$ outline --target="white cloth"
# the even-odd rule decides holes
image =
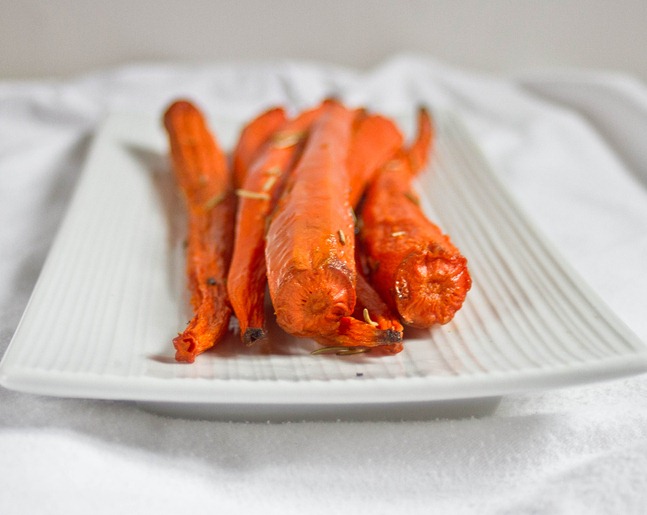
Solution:
[[[638,514],[647,507],[647,375],[584,387],[504,397],[495,414],[478,419],[401,422],[295,422],[283,424],[226,423],[166,418],[140,410],[130,403],[41,397],[0,389],[0,513],[6,515],[32,513],[265,513],[339,513],[558,514]],[[136,65],[64,81],[0,82],[0,353],[5,350],[18,323],[69,200],[94,132],[106,111],[127,110],[157,115],[177,95],[193,97],[212,116],[225,115],[243,120],[269,105],[281,103],[298,109],[330,94],[391,114],[401,114],[424,102],[437,109],[452,109],[463,118],[492,165],[543,232],[620,317],[647,342],[645,309],[647,238],[647,161],[631,141],[644,141],[647,130],[647,92],[629,78],[601,74],[564,76],[544,73],[519,77],[489,77],[448,67],[421,56],[399,56],[366,73],[313,63],[277,62],[264,65]],[[606,98],[626,108],[624,114],[604,108]]]

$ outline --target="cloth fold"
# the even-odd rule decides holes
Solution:
[[[134,513],[221,513],[385,513],[399,510],[405,513],[641,513],[647,505],[647,377],[637,377],[583,387],[504,397],[495,414],[479,419],[387,422],[255,424],[172,419],[145,412],[131,403],[40,397],[0,389],[0,513],[112,513],[118,508]],[[404,119],[411,118],[419,103],[460,115],[497,174],[557,250],[643,341],[647,341],[644,293],[647,288],[647,186],[641,175],[647,167],[643,152],[629,143],[647,132],[647,103],[642,85],[632,82],[628,101],[625,81],[606,75],[562,77],[545,73],[521,77],[487,76],[455,68],[422,56],[399,55],[367,73],[319,63],[285,61],[242,65],[137,64],[58,81],[0,82],[0,354],[6,349],[30,295],[80,173],[93,133],[107,112],[118,110],[158,116],[170,100],[180,96],[194,98],[211,117],[224,116],[242,121],[269,105],[282,104],[296,111],[330,95]],[[635,103],[630,120],[618,110],[600,108],[607,97]]]

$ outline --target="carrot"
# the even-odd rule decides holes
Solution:
[[[239,322],[242,342],[249,345],[266,336],[264,303],[267,280],[265,261],[265,236],[266,222],[282,190],[286,180],[299,157],[310,125],[321,112],[321,108],[316,108],[302,113],[294,119],[286,122],[272,135],[268,139],[248,172],[242,189],[238,190],[239,198],[236,221],[235,241],[232,262],[228,275],[227,288],[230,301]]]
[[[393,334],[351,317],[356,301],[355,285],[357,277],[355,259],[354,219],[349,200],[349,181],[347,158],[355,113],[337,102],[329,100],[323,103],[323,112],[313,126],[299,163],[293,171],[267,233],[266,256],[269,290],[279,326],[293,335],[313,338],[321,343],[345,346],[367,347],[392,343]]]
[[[339,319],[338,326],[334,333],[328,334],[319,333],[311,336],[315,341],[326,346],[313,352],[313,354],[326,353],[332,351],[340,355],[368,352],[372,354],[394,354],[402,350],[402,333],[391,329],[382,330],[370,323],[365,322],[351,316],[344,316]]]
[[[209,131],[203,116],[197,107],[185,100],[178,100],[170,105],[164,114],[163,121],[168,134],[172,164],[176,179],[183,194],[188,216],[188,233],[186,263],[188,283],[194,315],[184,331],[173,340],[177,361],[193,362],[196,356],[215,345],[226,333],[231,315],[231,309],[227,299],[226,280],[231,254],[236,199],[233,190],[232,179],[225,154]]]
[[[417,174],[426,167],[429,161],[434,134],[434,130],[430,114],[423,106],[418,110],[417,123],[417,134],[415,139],[407,151],[407,157],[413,174]]]
[[[264,144],[268,139],[280,126],[284,124],[287,118],[285,110],[281,107],[275,107],[266,110],[243,127],[238,139],[237,144],[232,153],[232,163],[235,187],[239,188],[243,187],[246,175],[248,170],[260,152]]]
[[[370,270],[370,278],[373,285],[390,307],[398,312],[404,323],[415,327],[426,328],[437,323],[444,324],[451,320],[462,304],[471,285],[471,280],[467,267],[467,261],[440,228],[427,218],[420,207],[412,187],[412,181],[415,175],[427,161],[432,134],[429,114],[422,110],[419,116],[419,135],[409,151],[401,152],[382,167],[367,190],[361,212],[360,237]]]
[[[388,118],[375,114],[360,113],[356,121],[348,159],[348,165],[350,180],[350,200],[351,206],[356,207],[368,183],[378,168],[402,146],[403,140],[402,135],[394,123]]]

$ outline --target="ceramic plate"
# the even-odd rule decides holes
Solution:
[[[571,386],[647,371],[647,349],[587,287],[535,229],[488,166],[460,122],[450,115],[439,115],[437,151],[432,165],[417,182],[425,210],[453,239],[468,259],[474,283],[465,305],[450,324],[423,331],[408,331],[403,353],[387,357],[310,355],[317,345],[308,340],[290,338],[273,326],[269,346],[249,349],[239,345],[235,333],[214,351],[200,355],[194,364],[176,364],[171,340],[187,323],[182,244],[184,226],[181,207],[166,159],[166,139],[157,119],[115,113],[100,129],[69,209],[20,324],[0,366],[1,385],[11,389],[45,395],[138,401],[174,414],[203,416],[211,412],[230,418],[257,418],[280,414],[288,418],[373,413],[411,418],[430,406],[489,406],[495,398],[515,392]],[[235,124],[218,122],[213,128],[229,146],[238,132]]]

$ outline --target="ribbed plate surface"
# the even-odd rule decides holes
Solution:
[[[404,403],[497,396],[515,392],[580,384],[647,371],[647,349],[588,289],[533,228],[488,167],[460,123],[450,116],[439,116],[437,154],[432,168],[419,179],[424,207],[467,255],[474,283],[466,304],[451,324],[428,331],[409,331],[404,352],[394,357],[312,356],[313,342],[288,338],[275,328],[271,348],[242,349],[234,335],[214,352],[203,354],[191,365],[174,363],[171,339],[185,324],[181,210],[166,160],[166,142],[158,120],[113,114],[99,132],[69,210],[21,322],[1,364],[0,379],[6,388],[51,395],[195,404],[244,405],[275,404],[301,406],[372,403]],[[214,127],[228,145],[237,132],[233,124],[221,123]]]

